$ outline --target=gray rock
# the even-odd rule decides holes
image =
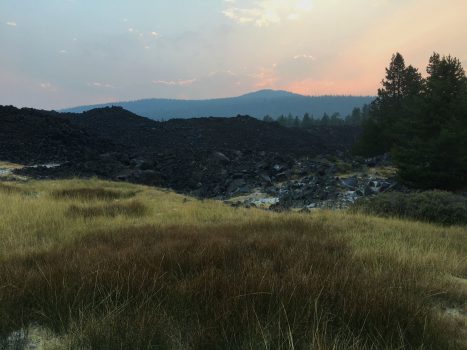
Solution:
[[[276,164],[273,167],[273,169],[277,172],[279,172],[285,169],[286,168],[282,165]]]
[[[351,177],[346,179],[342,179],[341,182],[341,184],[347,188],[352,189],[352,190],[357,188],[358,184],[358,180],[356,176]]]
[[[275,175],[275,180],[278,181],[286,181],[288,178],[288,174],[284,172],[280,173],[279,173]]]
[[[271,184],[272,182],[271,178],[269,178],[271,177],[265,174],[261,174],[260,177],[262,180],[268,184]]]
[[[242,178],[236,178],[238,179],[234,179],[227,187],[227,188],[226,192],[231,194],[238,193],[243,187],[247,185],[246,181]]]
[[[222,163],[226,163],[226,164],[231,162],[231,160],[224,154],[220,152],[214,152],[213,155],[213,159],[214,159]]]

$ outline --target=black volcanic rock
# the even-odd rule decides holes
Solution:
[[[156,135],[155,130],[159,123],[136,115],[119,107],[96,109],[80,114],[67,113],[58,115],[71,124],[98,138],[106,139],[125,146],[126,151],[135,149],[141,151],[146,151],[154,141]]]
[[[215,197],[219,198],[246,193],[256,188],[266,188],[316,170],[309,159],[321,154],[336,155],[346,153],[359,129],[318,127],[310,130],[286,128],[276,123],[268,123],[246,116],[222,118],[175,119],[165,122],[157,122],[134,114],[118,107],[98,109],[81,114],[61,113],[2,107],[0,111],[0,159],[28,164],[59,163],[63,165],[51,169],[44,167],[22,169],[19,173],[39,178],[98,177],[164,187],[202,197]],[[303,161],[302,166],[295,167]]]
[[[59,117],[59,113],[24,108],[20,109],[9,106],[0,106],[0,160],[27,164],[56,163],[83,160],[94,157],[99,154],[115,150],[116,146],[112,143],[92,136],[83,129],[74,125],[68,121]]]
[[[174,150],[187,149],[198,151],[246,150],[250,152],[265,151],[292,154],[306,154],[331,153],[348,149],[358,133],[358,128],[334,128],[318,127],[308,130],[286,128],[276,123],[266,123],[247,116],[238,116],[234,118],[213,118],[173,119],[166,122],[159,122],[138,116],[119,107],[110,107],[88,111],[82,114],[63,114],[61,115],[75,125],[98,137],[108,139],[125,146],[128,149],[139,152],[170,152]]]

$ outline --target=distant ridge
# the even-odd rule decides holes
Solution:
[[[306,96],[280,90],[261,90],[236,97],[202,100],[153,99],[146,99],[133,101],[83,106],[61,110],[65,112],[81,113],[92,109],[115,106],[121,107],[138,115],[157,120],[179,118],[184,119],[188,118],[213,116],[218,117],[233,117],[240,114],[261,118],[267,115],[274,117],[291,114],[302,116],[306,113],[310,113],[319,118],[325,113],[329,114],[338,113],[342,116],[350,114],[355,107],[360,107],[371,102],[375,98],[370,96]]]
[[[282,90],[262,89],[264,90],[261,90],[245,94],[238,97],[239,98],[274,98],[297,97],[306,97],[306,96]]]

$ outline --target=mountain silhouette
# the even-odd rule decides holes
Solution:
[[[124,102],[120,102],[76,107],[63,110],[65,112],[81,113],[92,109],[116,106],[121,107],[138,115],[157,120],[166,120],[175,118],[216,117],[233,117],[239,115],[248,115],[258,118],[268,115],[272,117],[289,114],[301,116],[308,112],[318,118],[325,113],[329,114],[338,113],[342,116],[350,114],[355,107],[360,107],[371,102],[374,98],[370,96],[306,96],[279,90],[261,90],[237,97],[201,100],[153,99],[148,99]]]

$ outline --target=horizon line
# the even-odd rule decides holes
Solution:
[[[280,89],[262,89],[244,93],[240,95],[232,96],[209,98],[198,98],[200,99],[192,98],[193,99],[185,98],[178,98],[156,97],[140,98],[132,100],[111,101],[107,102],[92,104],[83,104],[70,107],[61,108],[57,109],[50,109],[53,111],[62,111],[69,110],[77,108],[85,107],[104,106],[112,105],[113,103],[118,104],[131,103],[143,101],[156,100],[179,101],[208,101],[238,98],[262,92],[284,92],[295,96],[315,98],[322,97],[376,97],[376,95],[364,95],[342,94],[333,94],[311,95],[307,95],[301,94],[286,90]],[[33,107],[21,107],[24,108],[35,108]]]

